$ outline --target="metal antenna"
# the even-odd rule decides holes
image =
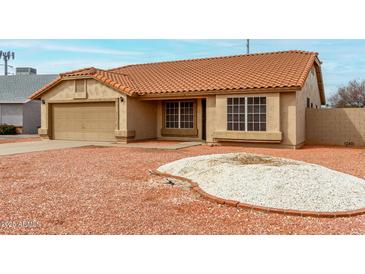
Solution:
[[[4,59],[4,75],[8,75],[8,67],[12,67],[8,65],[8,60],[13,59],[14,61],[15,57],[15,53],[13,52],[7,51],[9,52],[5,52],[1,50],[0,51],[0,59]]]
[[[249,42],[250,44],[250,39],[246,39],[246,42],[247,54],[251,53],[250,52],[250,46]]]

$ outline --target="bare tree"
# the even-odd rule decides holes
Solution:
[[[333,107],[358,107],[360,108],[365,107],[365,80],[359,82],[355,80],[349,82],[347,86],[340,87],[336,93],[329,99],[330,103]]]

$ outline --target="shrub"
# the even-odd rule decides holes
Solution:
[[[16,129],[17,128],[13,125],[1,124],[0,127],[0,135],[13,135],[17,134]]]

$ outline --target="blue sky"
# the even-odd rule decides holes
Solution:
[[[0,40],[0,50],[8,50],[15,51],[16,59],[8,64],[15,66],[29,66],[37,68],[39,73],[56,73],[91,66],[102,68],[110,68],[129,64],[183,59],[240,54],[244,54],[246,50],[245,39],[239,40],[127,40]],[[278,39],[274,40],[256,39],[250,39],[251,53],[258,52],[297,49],[319,52],[323,70],[326,92],[329,96],[340,86],[353,79],[365,79],[365,40],[304,40]],[[0,74],[3,74],[3,66],[0,66]]]

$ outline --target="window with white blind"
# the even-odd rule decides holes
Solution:
[[[190,101],[177,101],[171,102],[173,101],[169,102],[165,102],[165,127],[167,128],[180,129],[187,129],[194,128],[194,103]]]
[[[266,97],[242,97],[238,98],[227,98],[227,130],[240,131],[266,131]]]

